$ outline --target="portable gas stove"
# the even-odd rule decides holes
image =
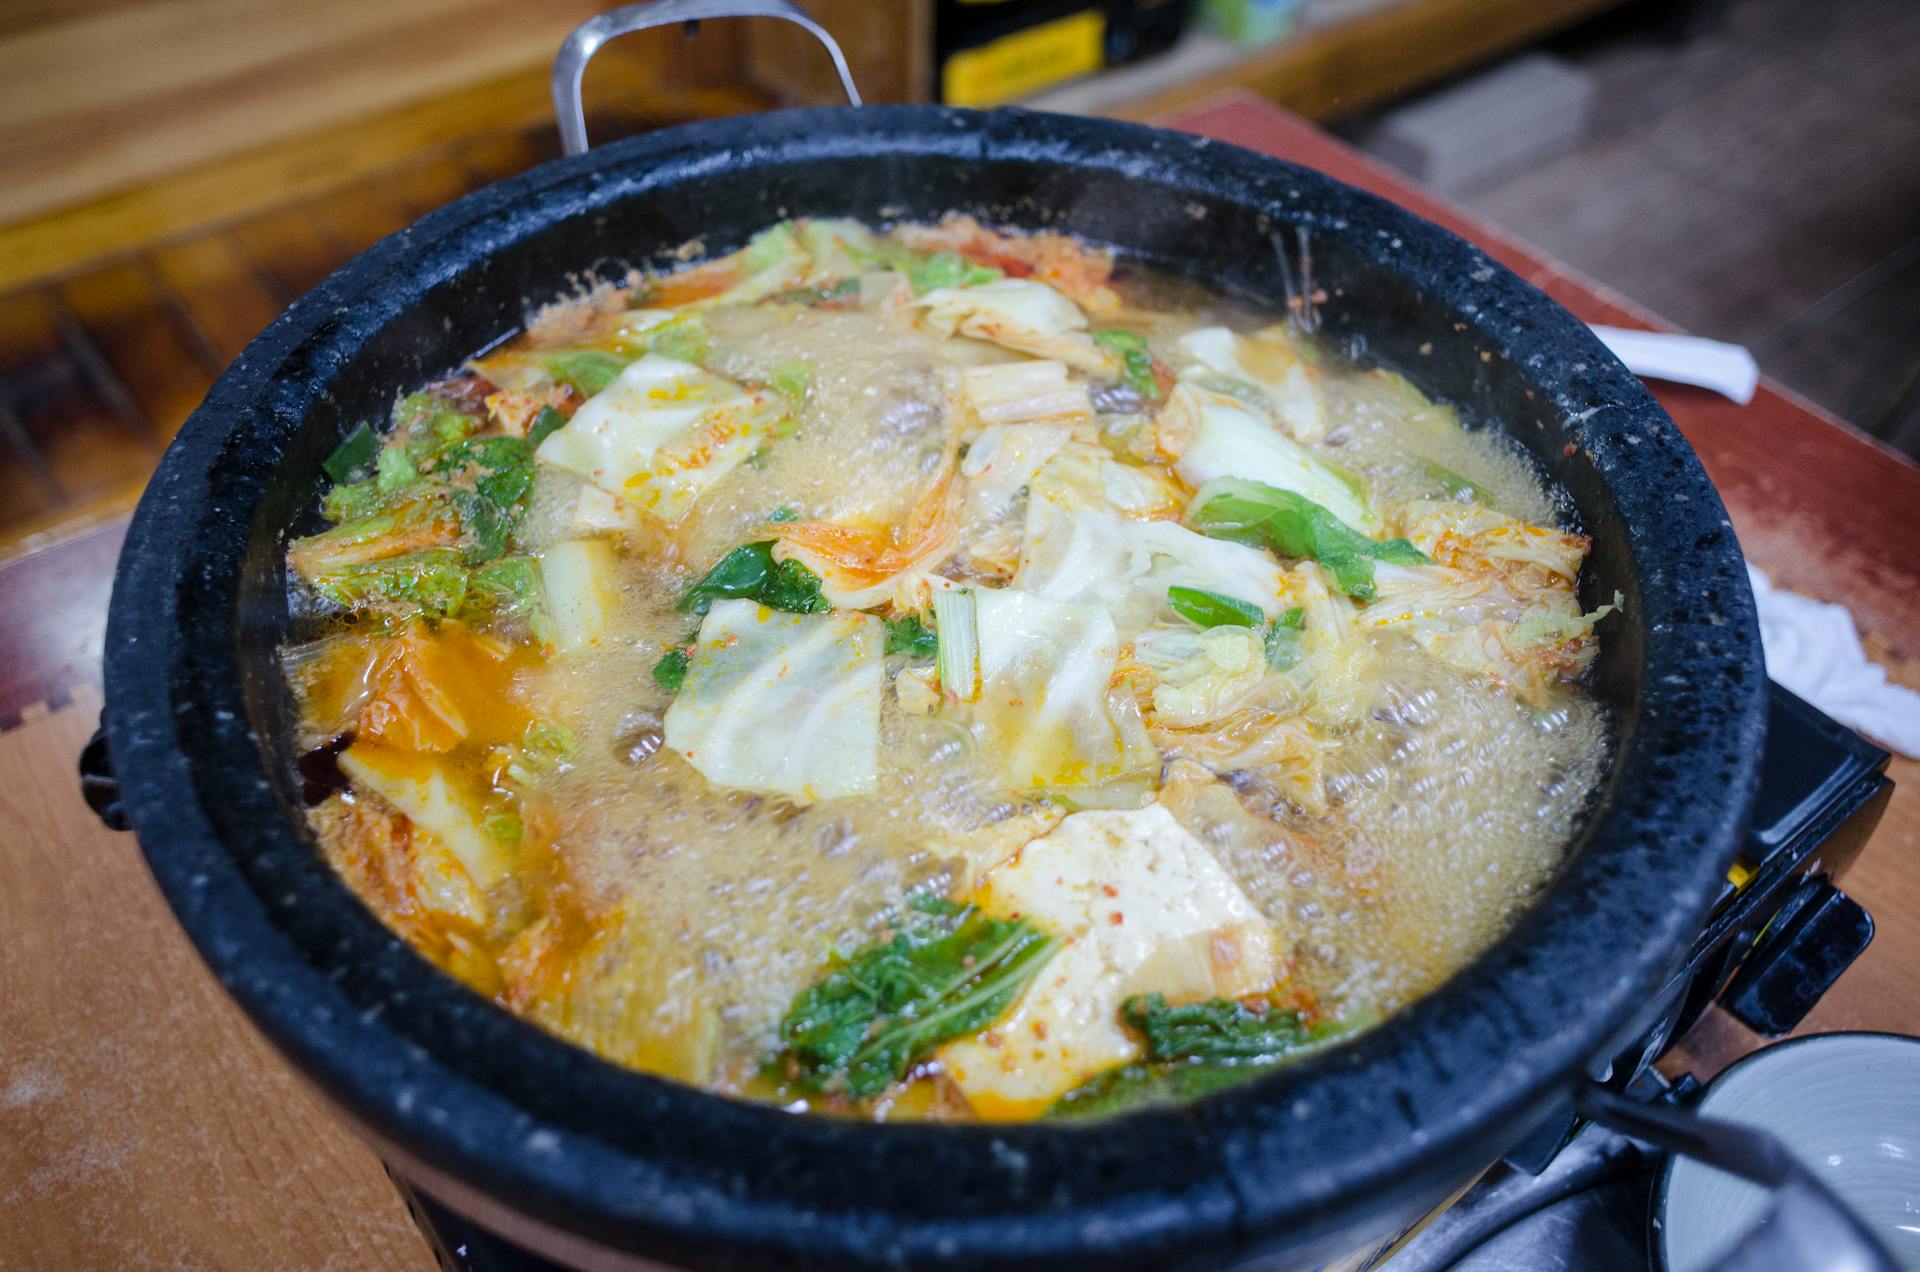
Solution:
[[[1699,1087],[1688,1075],[1670,1084],[1651,1066],[1715,1002],[1757,1033],[1772,1037],[1792,1030],[1873,938],[1872,917],[1835,884],[1860,851],[1887,805],[1893,783],[1884,774],[1890,756],[1777,684],[1773,686],[1761,781],[1747,844],[1685,964],[1653,1003],[1645,1027],[1594,1076],[1642,1098],[1686,1102]],[[1611,1270],[1648,1266],[1648,1204],[1659,1156],[1599,1127],[1586,1128],[1568,1105],[1396,1249],[1341,1261],[1341,1269],[1391,1268],[1391,1272],[1491,1272],[1495,1269]],[[557,1266],[519,1248],[432,1200],[396,1176],[396,1184],[447,1272],[558,1272]]]

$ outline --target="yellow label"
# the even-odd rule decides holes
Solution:
[[[1105,15],[1097,10],[1087,10],[1002,37],[986,45],[958,52],[948,59],[942,70],[942,98],[945,103],[965,107],[991,106],[1102,68]]]

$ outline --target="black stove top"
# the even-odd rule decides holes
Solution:
[[[1834,884],[1862,847],[1891,795],[1886,753],[1779,686],[1773,684],[1761,786],[1745,851],[1681,972],[1669,983],[1652,1025],[1612,1059],[1610,1085],[1647,1097],[1685,1101],[1697,1088],[1689,1077],[1670,1087],[1650,1066],[1715,1001],[1761,1035],[1792,1030],[1872,938],[1872,918]],[[1615,1134],[1579,1123],[1570,1107],[1524,1142],[1386,1261],[1392,1272],[1611,1272],[1648,1266],[1648,1205],[1658,1156]],[[395,1179],[416,1220],[447,1272],[555,1272],[559,1270]]]

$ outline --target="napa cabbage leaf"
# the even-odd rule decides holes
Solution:
[[[877,787],[879,718],[885,629],[880,619],[863,613],[787,614],[744,599],[714,601],[692,646],[679,690],[665,717],[665,742],[717,786],[779,794],[801,804],[872,792]]]
[[[1177,456],[1176,471],[1194,488],[1222,478],[1246,479],[1291,492],[1323,508],[1363,536],[1377,533],[1383,525],[1361,482],[1351,474],[1314,454],[1233,398],[1183,382],[1175,387],[1158,425],[1162,448]]]
[[[773,429],[782,412],[771,392],[746,390],[691,363],[649,353],[628,365],[602,391],[590,398],[565,425],[552,433],[538,446],[537,459],[576,474],[670,523],[682,518],[701,494],[743,462]]]

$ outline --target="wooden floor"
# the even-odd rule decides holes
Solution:
[[[93,268],[57,283],[0,296],[0,557],[73,535],[130,507],[166,444],[218,375],[272,317],[353,255],[458,195],[551,158],[559,148],[550,127],[459,146],[336,192]]]

